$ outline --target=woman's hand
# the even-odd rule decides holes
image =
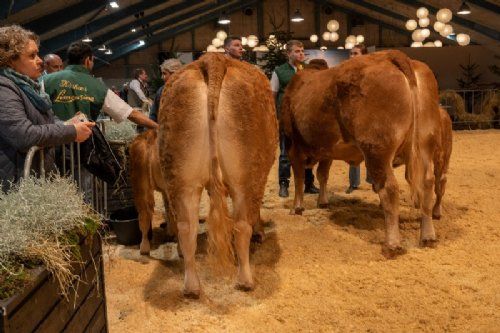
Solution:
[[[92,122],[79,122],[72,125],[76,128],[76,131],[77,135],[76,136],[75,142],[83,142],[89,138],[90,135],[91,137],[92,131],[92,127],[96,124]]]

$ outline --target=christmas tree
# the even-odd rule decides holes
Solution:
[[[457,79],[458,82],[461,89],[474,89],[478,88],[478,84],[481,78],[482,74],[476,74],[476,71],[479,67],[479,65],[475,63],[471,63],[471,58],[469,54],[468,65],[459,65],[462,70],[462,78]]]

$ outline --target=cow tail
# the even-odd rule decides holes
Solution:
[[[214,268],[221,271],[223,269],[234,265],[234,253],[232,244],[233,234],[233,221],[229,214],[226,199],[227,195],[227,191],[222,178],[222,173],[219,161],[218,142],[218,134],[216,125],[218,114],[218,108],[220,93],[222,82],[226,72],[226,60],[222,55],[214,54],[208,54],[201,59],[201,70],[204,76],[207,87],[207,105],[210,155],[209,170],[209,187],[210,205],[209,214],[207,219],[208,237],[208,249],[209,257],[214,260]]]
[[[403,73],[406,77],[408,81],[410,90],[413,119],[412,131],[411,148],[406,165],[407,167],[407,179],[410,185],[411,195],[416,207],[420,208],[423,198],[425,174],[425,162],[420,147],[419,132],[420,118],[417,80],[409,58],[405,56],[395,56],[392,61]]]

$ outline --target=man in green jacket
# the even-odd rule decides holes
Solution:
[[[69,46],[67,53],[68,61],[68,65],[64,70],[44,76],[45,92],[50,95],[53,105],[53,111],[58,118],[65,121],[71,118],[78,112],[84,113],[90,119],[95,120],[101,111],[108,115],[118,123],[126,119],[128,119],[139,125],[154,129],[158,127],[157,123],[151,120],[140,111],[132,108],[120,98],[112,91],[105,86],[103,82],[97,79],[90,74],[94,64],[94,57],[91,46],[82,42],[75,42]]]
[[[294,39],[287,42],[286,47],[287,53],[289,60],[288,62],[276,68],[272,75],[271,82],[271,89],[275,98],[276,104],[276,108],[279,118],[282,99],[287,86],[296,72],[303,69],[303,63],[305,59],[303,43]],[[290,171],[290,162],[286,153],[285,140],[283,134],[280,132],[280,145],[279,168],[279,183],[280,187],[279,194],[280,197],[289,197],[288,189],[291,172]],[[315,194],[319,193],[319,189],[314,186],[314,177],[312,169],[306,169],[305,174],[305,193],[311,193]]]

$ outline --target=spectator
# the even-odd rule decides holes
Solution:
[[[44,57],[44,70],[43,75],[44,75],[56,72],[63,70],[63,63],[60,57],[56,54],[49,54]]]
[[[27,151],[31,146],[39,146],[44,147],[44,154],[45,170],[49,171],[54,170],[54,149],[48,147],[73,142],[84,142],[91,134],[91,129],[94,124],[89,122],[80,122],[73,125],[66,125],[54,117],[49,97],[40,90],[40,86],[37,80],[42,72],[42,61],[38,55],[38,47],[39,39],[34,33],[16,25],[0,27],[0,101],[0,164],[0,184],[2,191],[7,191],[10,187],[12,182],[17,182],[22,175]],[[33,160],[33,167],[40,164]]]
[[[227,37],[224,41],[224,46],[225,54],[226,56],[236,60],[241,60],[244,50],[242,44],[241,38],[232,36],[233,37]]]
[[[162,74],[162,78],[166,84],[169,77],[176,71],[182,67],[182,63],[177,59],[171,58],[173,59],[168,59],[163,62],[160,68]],[[157,122],[158,113],[159,109],[161,96],[165,85],[162,85],[158,90],[156,94],[154,102],[149,116],[153,121]]]
[[[144,68],[138,68],[135,70],[134,79],[129,83],[128,96],[128,102],[132,107],[141,108],[143,107],[143,104],[147,104],[148,106],[152,106],[152,100],[148,97],[149,93],[147,79],[148,81],[148,76]]]
[[[281,103],[286,87],[297,71],[303,69],[303,63],[305,59],[303,42],[295,40],[289,40],[286,45],[287,54],[289,61],[286,63],[276,68],[272,75],[271,82],[271,89],[276,102],[278,115],[280,111]],[[285,144],[285,136],[280,132],[280,147],[279,166],[278,170],[279,174],[279,197],[288,197],[289,195],[288,189],[289,185],[289,181],[291,174],[291,169],[290,162],[287,155]],[[319,189],[314,186],[314,176],[311,168],[305,169],[305,193],[310,193],[315,194],[319,193]]]

